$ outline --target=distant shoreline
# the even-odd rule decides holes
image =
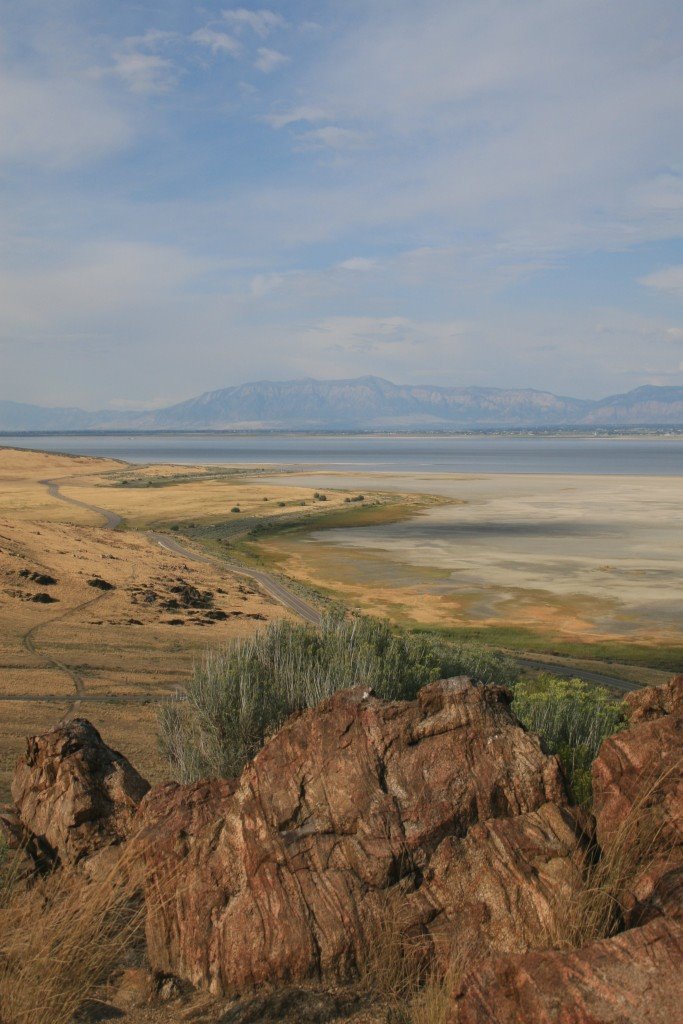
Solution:
[[[683,438],[683,425],[677,426],[594,427],[544,427],[478,428],[451,430],[389,430],[324,429],[320,428],[310,429],[265,428],[255,429],[233,428],[209,429],[186,429],[125,430],[117,429],[70,430],[36,430],[30,431],[0,430],[0,438],[81,437],[176,437],[205,436],[254,437],[331,437],[398,438],[403,439],[433,437],[440,438],[452,438],[487,437],[498,438],[513,437],[595,439],[607,440],[650,439],[658,441]]]

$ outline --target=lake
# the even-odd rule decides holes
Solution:
[[[614,475],[643,476],[683,476],[683,438],[565,438],[561,437],[314,435],[278,434],[259,435],[182,433],[158,435],[85,435],[0,436],[0,445],[113,458],[133,463],[294,465],[342,471],[392,472]]]

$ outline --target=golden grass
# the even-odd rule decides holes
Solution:
[[[425,934],[406,927],[406,922],[402,920],[401,902],[391,905],[387,899],[380,907],[369,931],[358,968],[362,985],[370,997],[385,1007],[393,1024],[445,1024],[453,992],[466,972],[472,966],[474,951],[470,940],[460,940],[455,935],[445,960],[436,956],[431,938]]]
[[[457,989],[466,972],[472,965],[472,950],[463,946],[454,948],[445,971],[432,971],[424,983],[413,995],[410,1001],[408,1016],[409,1024],[446,1024],[452,1005],[452,995]]]
[[[601,851],[596,845],[588,851],[582,888],[555,909],[552,927],[547,936],[547,946],[559,949],[574,949],[617,934],[623,927],[625,913],[632,902],[637,883],[656,864],[661,874],[671,856],[673,843],[658,807],[658,797],[667,781],[680,773],[683,762],[679,762],[656,776],[645,777],[639,792],[628,813]]]
[[[121,864],[101,880],[85,882],[83,878],[60,871],[39,882],[28,892],[17,886],[0,913],[0,1009],[2,1024],[70,1024],[76,1012],[95,992],[99,984],[111,973],[124,950],[139,933],[143,922],[143,910],[139,899],[135,897],[133,884]]]

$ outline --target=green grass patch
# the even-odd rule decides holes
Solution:
[[[521,653],[525,652],[614,664],[632,665],[679,673],[683,667],[683,645],[675,644],[648,645],[623,641],[582,642],[559,639],[555,636],[538,632],[522,627],[497,625],[482,627],[418,627],[418,631],[431,632],[450,640],[487,644],[493,647]]]
[[[391,498],[384,497],[374,503],[366,497],[363,503],[350,504],[352,506],[328,511],[316,509],[314,513],[303,514],[296,520],[274,519],[263,523],[261,527],[252,530],[251,535],[253,539],[269,537],[281,533],[299,533],[341,528],[386,525],[401,522],[411,518],[421,511],[436,504],[447,503],[439,499],[430,499],[408,502],[403,497]]]

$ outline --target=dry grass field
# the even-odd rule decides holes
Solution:
[[[288,479],[262,481],[257,472],[214,467],[133,466],[115,461],[0,448],[0,800],[6,797],[14,762],[26,736],[44,729],[66,714],[84,714],[154,782],[165,774],[156,746],[156,701],[173,695],[189,676],[194,662],[207,650],[231,638],[251,634],[269,621],[293,614],[252,582],[214,564],[200,563],[163,548],[146,530],[164,530],[187,545],[220,556],[230,555],[230,545],[224,538],[261,519],[276,523],[279,517],[314,516],[344,508],[354,493],[337,487],[322,498],[315,489]],[[102,515],[69,500],[112,511],[123,519],[119,529],[108,529]],[[49,483],[58,484],[58,494],[50,493]]]

